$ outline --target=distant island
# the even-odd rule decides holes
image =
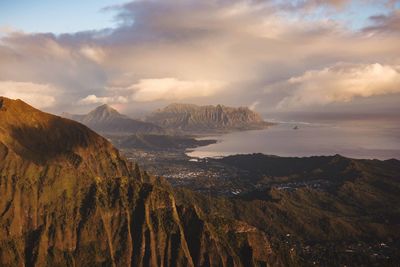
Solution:
[[[168,129],[173,129],[190,133],[224,133],[234,131],[261,129],[266,128],[274,124],[265,122],[259,114],[251,110],[247,107],[239,107],[237,108],[220,105],[212,106],[214,105],[201,106],[190,104],[181,104],[175,103],[154,112],[146,117],[146,121]]]

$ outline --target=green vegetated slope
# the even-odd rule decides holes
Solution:
[[[355,160],[339,156],[299,158],[283,158],[258,154],[232,156],[217,160],[247,171],[248,175],[242,179],[256,188],[229,201],[225,199],[212,199],[184,190],[179,191],[186,198],[190,196],[208,213],[244,221],[268,233],[276,251],[281,251],[285,255],[289,265],[307,266],[316,260],[321,266],[340,266],[344,264],[352,266],[396,266],[400,257],[399,249],[400,231],[400,162],[396,160],[379,161],[375,160]],[[381,247],[377,253],[374,245]]]
[[[160,179],[156,179],[137,168],[132,168],[108,141],[79,123],[41,112],[18,100],[0,99],[0,266],[253,266],[282,265],[272,248],[265,232],[241,220],[208,215],[206,210],[199,208],[198,204],[181,196],[178,204],[170,186]]]

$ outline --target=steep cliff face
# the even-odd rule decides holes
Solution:
[[[265,235],[257,229],[243,222],[215,217],[211,217],[198,209],[196,203],[184,201],[186,205],[178,205],[168,184],[137,169],[132,170],[110,143],[81,124],[41,112],[20,101],[0,97],[0,266],[265,266],[269,264],[279,264]]]
[[[196,132],[218,131],[240,130],[257,129],[261,129],[266,127],[271,124],[264,122],[260,115],[252,111],[246,107],[233,108],[220,105],[214,106],[200,106],[189,104],[172,104],[162,109],[158,110],[146,118],[148,121],[164,127]]]
[[[121,134],[146,133],[159,134],[165,133],[164,129],[156,125],[151,123],[133,119],[125,115],[119,113],[118,111],[107,105],[101,105],[87,114],[83,115],[77,115],[73,114],[63,113],[62,116],[82,123],[94,130],[102,133]]]

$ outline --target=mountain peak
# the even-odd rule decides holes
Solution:
[[[87,167],[89,165],[95,169],[99,169],[100,162],[91,159],[104,157],[104,155],[114,155],[116,158],[118,153],[109,142],[85,126],[77,122],[46,113],[34,108],[21,100],[12,100],[4,97],[0,97],[0,144],[7,148],[8,154],[13,153],[23,159],[39,165],[46,164],[51,161],[56,161],[62,164],[66,162],[70,163],[76,167],[81,163]],[[103,168],[108,164],[101,163]],[[98,147],[102,147],[102,151],[98,151]]]
[[[87,114],[88,118],[87,119],[91,121],[92,120],[105,121],[112,120],[116,118],[126,117],[118,112],[118,111],[107,104],[102,104],[104,105],[99,106]]]
[[[78,115],[63,113],[62,116],[78,121],[97,131],[104,133],[114,133],[123,134],[130,133],[128,134],[137,133],[162,133],[165,131],[161,128],[153,124],[130,118],[127,116],[118,112],[118,111],[109,105],[105,104],[99,106],[87,114]]]
[[[121,115],[118,111],[109,105],[108,104],[105,104],[101,105],[96,108],[89,113],[99,113],[99,112],[103,113],[116,114]]]
[[[38,121],[44,121],[48,120],[49,114],[40,111],[19,99],[15,100],[0,96],[0,134],[6,131],[11,128],[16,128],[22,125],[36,125]]]
[[[108,110],[117,111],[108,104],[104,104],[99,106],[95,109],[101,109]]]
[[[23,109],[35,110],[37,110],[26,103],[19,99],[11,99],[6,97],[0,96],[0,110],[1,110],[19,111]]]

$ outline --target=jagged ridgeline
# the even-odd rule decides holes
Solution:
[[[137,168],[132,168],[109,142],[86,127],[74,121],[44,113],[19,100],[0,99],[0,266],[261,266],[280,265],[280,261],[275,255],[265,234],[243,222],[215,217],[205,213],[192,201],[182,201],[186,204],[176,204],[174,195],[168,185],[160,179],[156,179]]]
[[[146,118],[147,121],[166,128],[178,129],[183,131],[192,132],[226,132],[236,130],[241,130],[262,129],[271,125],[271,123],[265,122],[259,114],[246,107],[233,108],[221,105],[214,106],[210,105],[206,106],[199,106],[192,104],[179,104],[175,103],[154,112]]]

